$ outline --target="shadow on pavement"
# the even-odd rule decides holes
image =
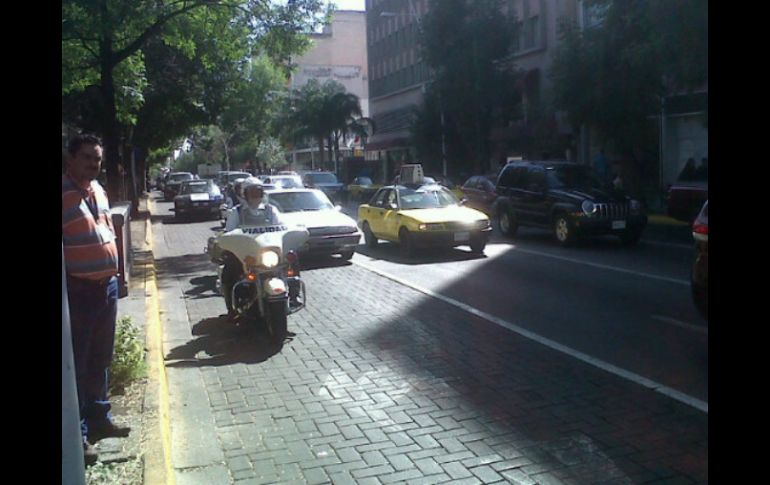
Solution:
[[[456,440],[476,443],[484,434],[491,439],[478,442],[478,453],[522,458],[544,470],[561,470],[561,477],[578,481],[569,483],[593,483],[600,479],[613,483],[640,483],[645,481],[687,477],[699,483],[708,481],[708,415],[639,385],[629,382],[529,341],[489,322],[428,298],[412,306],[405,306],[398,316],[385,321],[372,332],[357,337],[384,362],[397,362],[392,369],[379,369],[384,373],[397,375],[401,386],[417,391],[407,399],[394,398],[396,406],[413,404],[446,411],[445,417],[433,419],[446,430],[455,430]],[[390,250],[383,247],[372,253]]]
[[[207,254],[202,253],[198,255],[185,255],[173,257],[162,258],[155,261],[155,266],[157,270],[158,283],[162,283],[165,279],[178,279],[183,276],[202,272],[216,274],[216,268]]]
[[[184,292],[185,295],[199,299],[216,297],[220,297],[220,296],[216,289],[216,285],[217,275],[210,275],[208,276],[203,276],[191,279],[189,284],[193,285],[193,288]],[[209,292],[208,295],[204,293]]]
[[[468,247],[442,249],[430,248],[417,248],[412,258],[407,258],[401,255],[399,245],[396,243],[386,242],[381,240],[376,248],[370,248],[363,244],[356,247],[356,252],[377,260],[384,260],[396,263],[408,265],[416,265],[442,263],[448,263],[486,258],[486,255],[472,253]]]
[[[266,333],[253,322],[244,322],[238,326],[227,321],[225,314],[218,317],[204,319],[193,326],[192,333],[195,338],[181,346],[173,348],[165,357],[166,367],[189,367],[224,366],[237,363],[252,364],[264,362],[281,350],[278,346],[271,344]]]

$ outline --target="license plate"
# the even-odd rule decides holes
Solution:
[[[468,241],[470,237],[470,233],[468,232],[456,232],[454,235],[454,241],[457,242],[466,242]]]
[[[626,221],[620,220],[622,221],[612,221],[612,229],[625,229],[626,227]]]

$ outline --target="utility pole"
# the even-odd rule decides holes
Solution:
[[[62,444],[62,484],[85,485],[85,465],[84,461],[82,437],[80,428],[79,405],[75,376],[75,370],[71,334],[63,248],[62,243]]]

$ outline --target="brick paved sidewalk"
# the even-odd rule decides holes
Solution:
[[[467,313],[354,265],[336,265],[302,272],[309,292],[308,307],[289,318],[289,330],[297,334],[278,354],[270,353],[264,340],[251,328],[237,328],[223,322],[224,304],[213,294],[213,265],[193,250],[201,244],[192,241],[187,255],[159,260],[159,286],[178,284],[189,322],[191,338],[166,349],[169,377],[199,368],[215,434],[205,445],[221,452],[229,481],[239,484],[276,483],[338,484],[425,483],[640,483],[650,481],[670,483],[704,483],[708,481],[708,416],[664,396],[557,353]],[[186,472],[175,462],[178,478]],[[176,235],[175,244],[184,244],[184,238]]]

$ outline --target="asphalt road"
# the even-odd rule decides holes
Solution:
[[[353,261],[480,310],[582,353],[642,376],[703,401],[708,402],[708,328],[692,306],[688,273],[693,249],[641,244],[638,248],[625,248],[611,240],[599,240],[583,247],[566,249],[555,246],[548,235],[522,233],[515,241],[494,237],[482,257],[473,256],[466,247],[444,252],[426,251],[409,261],[399,257],[397,245],[383,242],[375,249],[362,248]]]

